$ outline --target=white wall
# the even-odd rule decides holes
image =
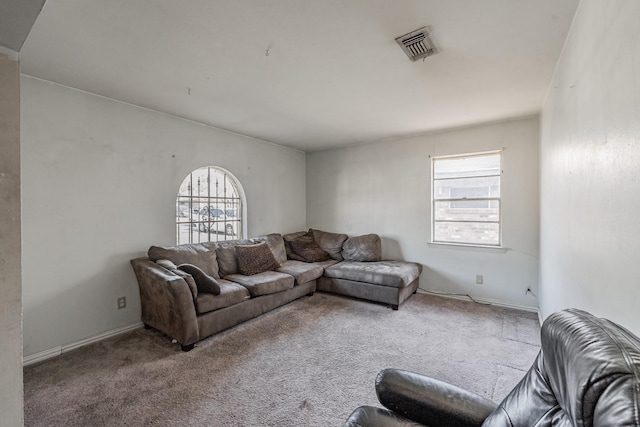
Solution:
[[[640,253],[640,117],[640,2],[633,0],[602,1],[598,0],[582,0],[543,108],[541,123],[541,238],[540,306],[543,317],[566,307],[577,307],[618,322],[640,335],[640,271],[637,265]]]
[[[0,159],[0,289],[2,293],[0,301],[0,412],[2,419],[0,424],[10,426],[19,426],[23,424],[23,382],[22,365],[21,244],[20,187],[20,76],[18,54],[4,49],[0,47],[0,148],[1,152]]]
[[[383,238],[384,257],[421,262],[425,268],[421,277],[421,287],[428,290],[471,295],[476,298],[532,308],[537,307],[536,297],[524,294],[529,286],[537,292],[538,250],[538,180],[539,118],[528,118],[374,143],[307,154],[307,223],[309,227],[355,235],[375,232]],[[503,204],[503,245],[511,249],[505,253],[483,252],[464,249],[449,249],[429,246],[431,213],[430,204],[430,157],[502,149],[504,171],[502,184]],[[475,285],[476,273],[484,276],[484,285]]]
[[[248,234],[253,236],[271,232],[294,231],[305,227],[305,153],[226,132],[32,78],[22,76],[22,114],[23,242],[24,354],[28,355],[48,350],[140,321],[138,286],[128,260],[144,255],[149,245],[175,245],[175,200],[179,186],[188,173],[201,166],[214,165],[227,169],[242,183],[248,203]],[[123,310],[116,310],[116,298],[126,295],[128,306]]]

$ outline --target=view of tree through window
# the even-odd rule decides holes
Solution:
[[[501,176],[501,152],[493,152],[456,156],[432,158],[433,208],[432,241],[436,243],[449,243],[486,246],[501,246],[501,214],[500,210],[501,198],[500,192]]]
[[[242,238],[242,200],[238,191],[238,185],[233,177],[221,169],[214,167],[203,167],[194,171],[187,176],[180,187],[176,203],[176,239],[178,244],[187,243],[195,243],[224,240],[238,239]]]

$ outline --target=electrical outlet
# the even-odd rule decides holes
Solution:
[[[117,307],[118,309],[122,309],[126,308],[126,297],[119,297],[117,300]]]
[[[476,275],[476,284],[483,284],[483,275]]]

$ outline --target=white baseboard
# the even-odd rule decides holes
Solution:
[[[470,296],[458,294],[451,294],[429,291],[418,287],[418,292],[426,294],[433,295],[462,300],[479,302],[480,303],[494,305],[508,308],[512,308],[530,312],[538,313],[538,317],[540,318],[539,308],[533,307],[520,305],[508,303],[501,301],[496,300],[479,298],[473,297],[472,300]]]
[[[92,343],[96,342],[118,335],[143,327],[143,322],[137,322],[137,323],[108,331],[103,333],[68,344],[59,346],[26,356],[23,359],[23,367],[58,356],[64,353]]]

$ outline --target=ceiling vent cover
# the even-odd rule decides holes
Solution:
[[[431,35],[426,26],[399,37],[395,39],[400,46],[409,58],[414,62],[420,59],[423,59],[439,52],[439,50],[436,46]]]

